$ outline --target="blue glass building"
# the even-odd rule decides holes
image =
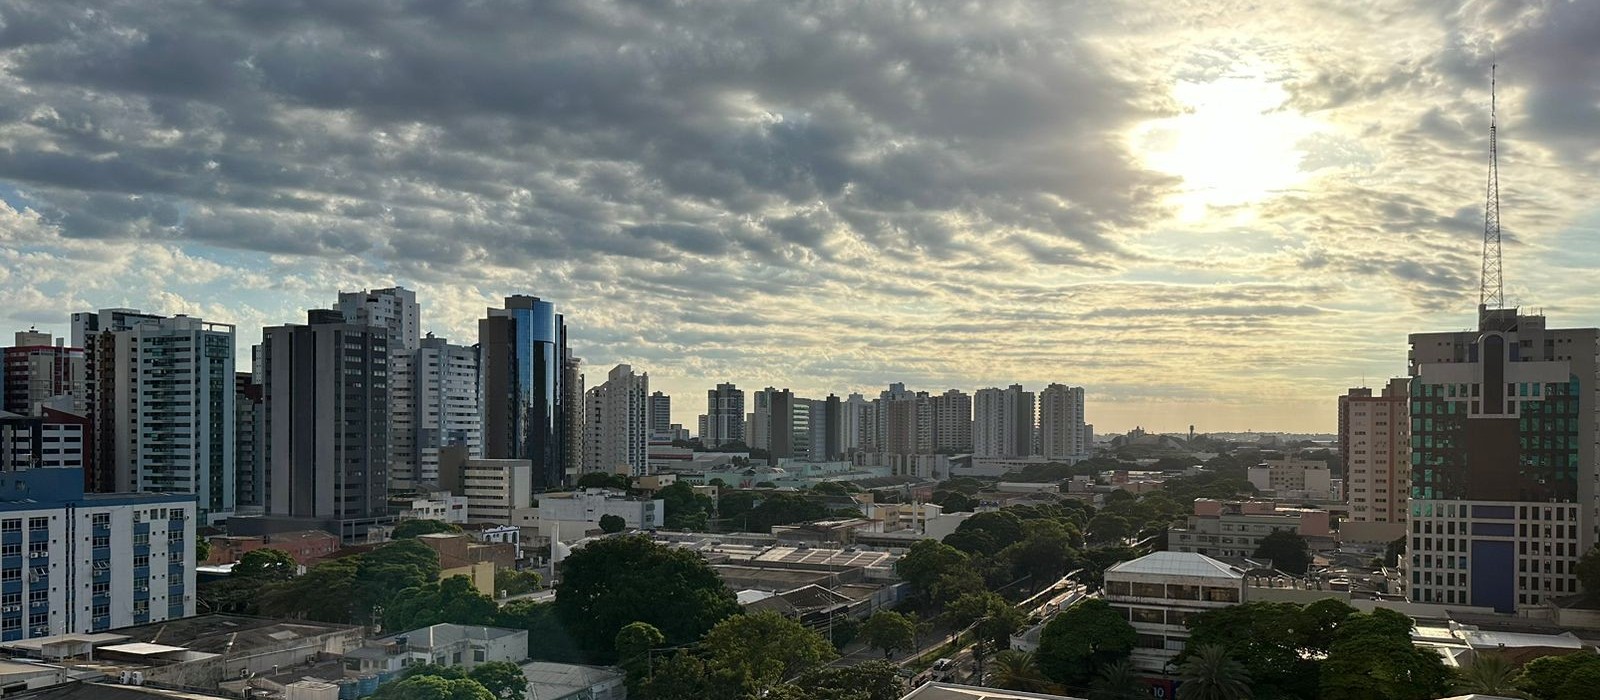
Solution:
[[[576,447],[569,444],[569,424],[581,407],[571,405],[571,394],[567,389],[565,367],[568,358],[566,326],[562,315],[556,312],[554,304],[532,296],[518,295],[507,297],[503,309],[488,309],[487,316],[479,321],[484,458],[492,459],[525,459],[532,462],[536,491],[560,486],[564,481],[569,452]]]

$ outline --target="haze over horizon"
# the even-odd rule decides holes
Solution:
[[[338,291],[401,285],[417,290],[428,330],[469,345],[485,308],[519,292],[556,301],[591,380],[619,362],[633,363],[674,399],[674,419],[692,428],[712,384],[789,387],[806,396],[877,391],[891,381],[926,390],[1063,382],[1088,388],[1088,419],[1098,430],[1334,432],[1337,394],[1406,373],[1406,334],[1475,325],[1487,146],[1489,65],[1498,62],[1501,194],[1508,304],[1546,311],[1553,327],[1600,326],[1600,43],[1600,2],[1379,2],[1363,5],[1126,2],[784,3],[483,2],[468,6],[381,0],[343,2],[133,0],[77,3],[0,0],[0,333],[35,326],[64,336],[70,312],[124,306],[235,323],[246,355],[261,326],[304,321],[304,309],[331,305]]]

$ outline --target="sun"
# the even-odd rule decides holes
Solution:
[[[1195,221],[1209,217],[1216,208],[1235,208],[1260,202],[1303,183],[1312,175],[1301,167],[1304,140],[1326,130],[1327,126],[1286,106],[1289,95],[1280,83],[1268,80],[1261,71],[1248,71],[1205,82],[1178,80],[1171,91],[1184,110],[1180,115],[1143,122],[1132,131],[1130,138],[1134,151],[1148,168],[1182,178],[1181,190],[1168,202],[1176,206],[1180,220]]]

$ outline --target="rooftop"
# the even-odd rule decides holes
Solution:
[[[586,690],[600,684],[620,681],[624,676],[622,671],[612,668],[540,661],[528,663],[521,666],[524,675],[535,690],[533,697],[551,697],[560,698]]]
[[[1106,573],[1202,577],[1210,578],[1238,580],[1244,577],[1243,572],[1234,567],[1199,553],[1164,551],[1160,551],[1130,561],[1119,563],[1107,569]]]
[[[471,626],[446,623],[442,623],[428,627],[400,633],[376,640],[380,644],[388,644],[396,642],[399,637],[405,637],[408,646],[430,648],[446,645],[470,639],[497,639],[521,633],[525,635],[526,631],[484,626]]]

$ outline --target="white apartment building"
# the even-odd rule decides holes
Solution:
[[[12,471],[33,468],[84,468],[87,448],[85,438],[88,422],[86,417],[46,408],[42,416],[26,416],[0,411],[0,471]]]
[[[196,502],[194,495],[129,494],[84,494],[82,469],[36,469],[0,474],[0,642],[71,633],[89,633],[194,615]]]
[[[1268,492],[1274,497],[1281,500],[1313,500],[1328,501],[1337,500],[1338,494],[1333,485],[1330,472],[1325,462],[1314,460],[1282,459],[1265,461],[1247,469],[1247,478],[1259,491]]]
[[[1053,382],[1039,393],[1039,422],[1041,454],[1048,459],[1058,460],[1087,458],[1091,450],[1087,442],[1089,437],[1084,420],[1084,389],[1080,387],[1071,387]]]
[[[538,500],[537,515],[543,529],[545,523],[560,523],[562,532],[582,532],[586,528],[596,527],[604,515],[620,516],[629,528],[640,529],[660,528],[664,526],[664,508],[662,499],[634,499],[616,489],[580,489],[572,492],[542,493]]]
[[[467,506],[467,521],[504,524],[512,522],[514,512],[531,508],[533,484],[533,468],[531,460],[511,459],[468,459],[462,446],[444,449],[440,456],[440,482],[443,487],[458,495],[466,497]]]
[[[649,414],[649,388],[648,373],[636,374],[628,364],[619,364],[608,373],[607,381],[586,391],[585,418],[584,472],[627,473],[636,476],[648,474]]]
[[[1189,637],[1187,625],[1192,618],[1208,610],[1229,607],[1246,601],[1246,581],[1241,570],[1201,554],[1164,551],[1116,564],[1106,570],[1104,595],[1107,602],[1127,619],[1139,636],[1129,657],[1136,669],[1147,674],[1166,675],[1173,672],[1169,665],[1182,651]]]
[[[1390,540],[1404,533],[1410,484],[1411,457],[1408,380],[1404,378],[1391,379],[1379,396],[1373,396],[1370,388],[1353,388],[1339,400],[1339,436],[1346,494],[1350,508],[1350,520],[1354,523],[1389,523]]]
[[[420,327],[420,307],[414,291],[398,287],[352,292],[339,292],[336,309],[350,324],[379,326],[388,330],[389,347],[391,355],[417,349],[421,338]]]
[[[423,484],[439,483],[439,448],[451,445],[465,445],[470,459],[482,456],[482,421],[479,409],[480,394],[478,384],[479,362],[476,348],[451,344],[430,334],[414,350],[390,357],[390,489],[408,490]]]
[[[180,315],[169,318],[143,318],[128,328],[100,338],[101,359],[116,367],[99,366],[101,406],[110,410],[113,447],[109,455],[115,467],[115,491],[126,492],[191,493],[197,495],[201,519],[210,524],[226,518],[236,510],[235,416],[235,326]]]
[[[419,519],[432,520],[455,524],[464,524],[468,522],[469,501],[467,497],[454,494],[448,491],[436,491],[416,496],[391,498],[390,507],[394,509],[399,520]]]
[[[1032,454],[1033,437],[1035,422],[1035,394],[1024,390],[1020,385],[1012,385],[1006,389],[994,388],[979,389],[974,396],[973,437],[973,455],[977,457],[1024,457]]]

